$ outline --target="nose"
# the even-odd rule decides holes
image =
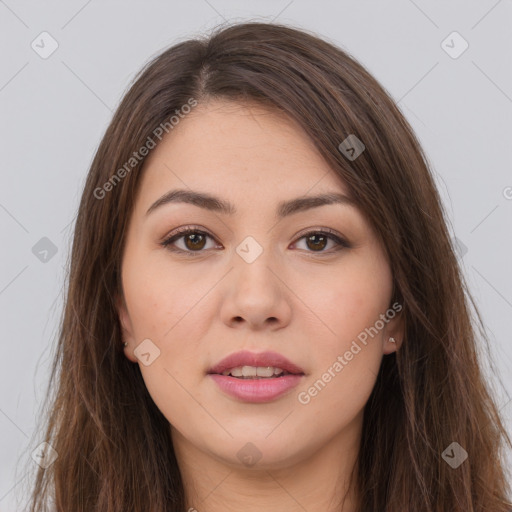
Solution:
[[[230,327],[241,329],[250,329],[255,331],[266,330],[278,330],[289,324],[292,312],[291,302],[293,293],[285,281],[284,272],[271,257],[271,251],[264,251],[250,264],[236,253],[233,257],[233,268],[223,281],[223,300],[221,308],[221,317],[223,322]]]

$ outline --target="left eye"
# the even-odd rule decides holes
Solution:
[[[307,233],[299,238],[298,241],[304,239],[307,248],[313,248],[313,252],[329,252],[323,250],[326,246],[329,241],[334,242],[335,250],[340,250],[343,248],[348,248],[350,247],[347,241],[336,235],[330,232],[326,231],[312,231]]]
[[[194,228],[184,228],[164,240],[161,245],[171,251],[185,253],[189,255],[193,255],[202,251],[205,247],[207,238],[214,240],[212,236],[205,232]],[[325,230],[309,231],[300,237],[295,244],[300,240],[305,239],[306,247],[313,250],[308,252],[324,253],[329,251],[324,250],[329,241],[334,242],[337,251],[346,248],[350,248],[350,244],[342,238],[330,231]],[[185,246],[180,248],[173,244],[183,239]]]

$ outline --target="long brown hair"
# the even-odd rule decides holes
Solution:
[[[126,233],[145,159],[127,168],[125,163],[192,97],[198,102],[213,98],[255,102],[284,113],[300,124],[333,170],[337,173],[378,235],[388,255],[394,279],[393,302],[402,303],[405,326],[404,342],[398,352],[384,357],[374,390],[365,408],[357,476],[360,511],[399,512],[508,512],[510,505],[503,450],[510,442],[477,356],[479,340],[489,345],[480,316],[466,286],[448,230],[448,221],[430,171],[428,161],[407,121],[383,87],[348,53],[310,33],[282,25],[255,22],[219,27],[208,37],[180,42],[152,59],[137,76],[121,102],[97,150],[86,181],[76,221],[65,304],[47,398],[51,404],[44,439],[59,455],[47,469],[38,469],[31,499],[31,512],[42,512],[50,501],[57,512],[156,512],[185,510],[184,491],[171,441],[168,421],[156,407],[146,388],[138,366],[124,356],[115,299],[121,293],[120,266]],[[450,467],[442,453],[455,441],[470,455],[458,468]],[[363,142],[366,149],[355,159],[348,158],[338,147],[351,133]],[[113,181],[112,176],[124,166],[121,180]]]

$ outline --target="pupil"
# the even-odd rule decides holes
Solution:
[[[325,248],[325,242],[327,238],[325,235],[317,234],[312,234],[314,235],[310,235],[307,239],[308,247],[309,247],[309,242],[313,242],[313,239],[318,238],[322,239],[322,241],[320,244],[320,248],[318,244],[313,243],[313,247],[310,247],[311,248],[321,249]]]

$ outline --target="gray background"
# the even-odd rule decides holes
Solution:
[[[149,58],[171,44],[199,34],[225,20],[274,20],[314,31],[352,53],[391,94],[415,130],[429,158],[442,197],[450,216],[451,231],[461,242],[460,260],[472,293],[483,316],[504,388],[493,380],[507,424],[511,427],[512,353],[510,338],[512,311],[511,221],[512,213],[512,182],[510,153],[512,110],[511,34],[512,8],[510,0],[455,1],[395,0],[391,2],[294,0],[245,2],[222,0],[192,0],[188,2],[71,0],[38,2],[34,1],[0,0],[0,139],[1,149],[0,224],[1,230],[0,309],[2,332],[2,369],[0,377],[0,512],[22,510],[16,499],[23,499],[31,483],[26,470],[34,463],[30,456],[44,434],[36,431],[62,305],[63,284],[74,219],[84,179],[94,153],[115,108],[134,75]],[[58,42],[58,49],[45,60],[32,49],[31,42],[49,50],[51,41],[38,36],[45,30]],[[462,48],[460,40],[446,37],[456,30],[470,46],[455,59],[444,50],[450,44],[452,53]],[[47,241],[39,242],[46,236],[57,249],[56,254],[42,252]]]

